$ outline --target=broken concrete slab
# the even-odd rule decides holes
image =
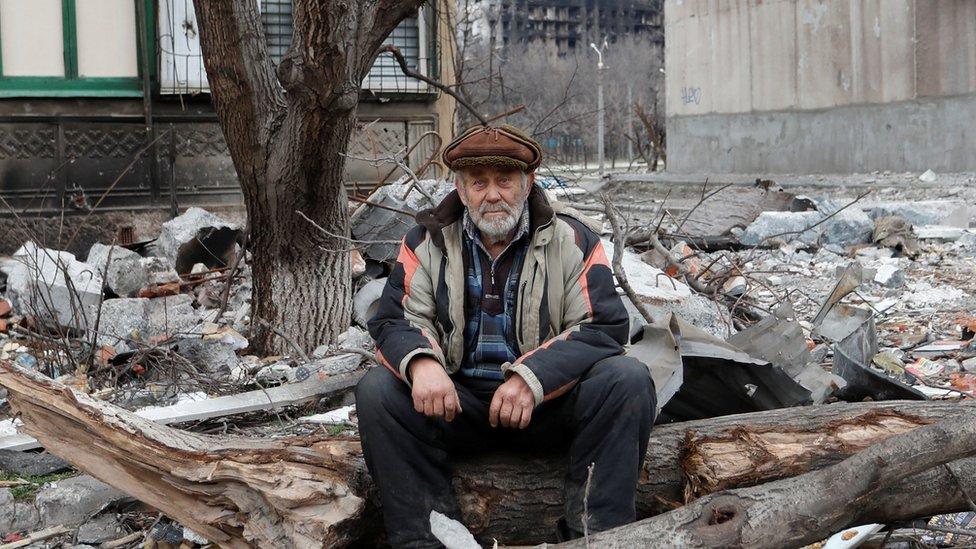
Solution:
[[[889,201],[865,207],[869,216],[873,219],[894,215],[902,218],[909,223],[916,226],[925,225],[940,225],[953,211],[967,204],[961,200],[924,200],[922,201]]]
[[[365,246],[360,250],[365,258],[385,263],[393,261],[398,254],[399,242],[409,229],[416,225],[413,214],[436,205],[454,189],[454,185],[447,181],[433,180],[421,180],[420,185],[424,191],[410,190],[413,185],[408,177],[404,177],[395,182],[381,187],[367,198],[371,202],[385,207],[362,205],[351,215],[350,224],[353,238],[364,241],[383,241]],[[431,195],[433,202],[424,195]]]
[[[837,213],[822,225],[823,229],[821,243],[828,245],[848,246],[870,242],[874,231],[874,221],[863,211],[853,208],[849,208]]]
[[[128,498],[126,494],[88,475],[81,475],[50,483],[41,488],[35,500],[35,505],[38,511],[41,525],[46,526],[61,525],[75,527],[87,522],[90,518],[112,505]]]
[[[79,543],[90,544],[98,544],[113,540],[120,537],[120,523],[116,513],[105,513],[94,518],[86,522],[79,527],[76,538]]]
[[[226,376],[234,370],[239,361],[236,351],[236,344],[225,342],[215,339],[208,339],[197,337],[181,337],[176,340],[172,347],[174,352],[186,359],[201,371]]]
[[[23,452],[8,450],[0,450],[0,470],[9,475],[26,476],[41,476],[70,470],[72,466],[65,461],[51,454],[44,452],[39,453]]]
[[[30,503],[26,502],[16,501],[10,489],[8,488],[0,488],[0,533],[11,533],[37,530],[40,524],[40,517],[36,507]]]
[[[379,278],[368,282],[355,293],[353,300],[353,320],[360,326],[366,328],[368,322],[375,314],[378,307],[378,302],[381,296],[387,281],[387,278]]]
[[[189,334],[200,321],[199,315],[192,305],[192,297],[185,294],[155,298],[123,298],[107,300],[103,303],[97,338],[98,345],[109,345],[119,352],[134,349],[132,343],[140,343],[147,344],[151,341],[172,335]]]
[[[874,282],[880,285],[891,288],[895,288],[904,286],[906,282],[905,272],[896,264],[892,263],[883,263],[876,268],[876,272],[874,276]]]
[[[932,240],[946,242],[956,241],[969,231],[966,229],[956,227],[936,225],[928,225],[924,226],[919,226],[915,228],[915,233],[920,240]]]
[[[41,247],[33,242],[28,242],[14,253],[10,261],[4,263],[2,268],[7,276],[7,293],[19,313],[33,316],[42,323],[84,330],[94,319],[93,312],[102,298],[103,281],[100,274],[89,265],[79,261],[70,253]]]
[[[85,261],[99,272],[104,272],[110,262],[130,260],[137,260],[142,257],[138,254],[124,247],[107,245],[100,243],[94,243],[89,251]]]
[[[759,214],[754,222],[748,225],[739,237],[741,243],[750,246],[774,246],[783,242],[798,241],[810,246],[815,245],[819,242],[822,229],[818,227],[811,228],[822,219],[823,215],[815,211],[792,212],[780,211],[770,211]]]
[[[693,211],[688,214],[681,226],[681,233],[694,237],[722,236],[730,233],[733,228],[749,226],[763,211],[791,211],[795,196],[778,188],[758,185],[751,187],[729,187],[712,193]]]
[[[189,273],[195,263],[202,263],[211,268],[229,265],[236,253],[236,243],[241,234],[241,228],[201,208],[191,207],[181,215],[164,223],[155,245],[156,256],[167,258],[175,267],[176,271],[181,274]]]

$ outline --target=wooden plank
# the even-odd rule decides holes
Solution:
[[[266,389],[196,401],[183,402],[168,406],[147,408],[134,413],[139,416],[163,425],[174,423],[200,420],[293,405],[317,396],[345,390],[354,387],[367,370],[357,371],[325,377],[325,374],[314,375],[305,381],[283,385]],[[40,447],[39,443],[33,438],[21,433],[0,438],[0,449],[24,451]]]

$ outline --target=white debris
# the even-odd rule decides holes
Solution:
[[[346,423],[350,421],[350,415],[355,409],[355,405],[348,405],[334,410],[301,418],[301,421],[306,423],[327,424],[333,424]]]
[[[463,524],[436,511],[431,511],[430,516],[431,533],[448,549],[481,549],[481,545],[477,543],[474,537]]]
[[[3,270],[7,277],[7,293],[17,311],[34,316],[40,321],[78,329],[87,329],[94,321],[96,308],[102,297],[103,282],[99,273],[89,265],[78,261],[72,253],[43,248],[32,242],[28,242],[14,253],[11,261],[4,263]]]
[[[936,173],[932,169],[928,169],[917,178],[923,182],[930,183],[936,181],[937,177]]]

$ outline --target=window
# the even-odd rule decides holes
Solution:
[[[0,97],[29,96],[138,96],[142,94],[138,16],[151,13],[152,0],[12,0],[0,0]],[[144,11],[137,9],[137,2],[143,2]],[[147,28],[152,28],[147,19]]]
[[[430,42],[430,26],[432,17],[427,9],[421,8],[417,16],[407,18],[398,25],[384,43],[396,45],[407,61],[409,67],[426,75],[431,65],[430,52],[433,48]],[[292,22],[292,0],[261,0],[261,16],[268,47],[269,54],[274,62],[278,63],[291,44],[293,31]],[[410,93],[425,93],[430,91],[426,83],[404,76],[394,57],[388,53],[378,57],[366,78],[362,81],[362,89],[379,93],[393,92]]]

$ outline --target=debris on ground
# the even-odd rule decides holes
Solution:
[[[753,186],[690,190],[683,199],[665,193],[633,201],[655,201],[656,207],[621,208],[628,245],[615,250],[611,224],[605,223],[603,244],[609,259],[617,253],[635,299],[623,299],[631,318],[632,354],[648,359],[658,390],[660,423],[843,400],[954,399],[976,397],[976,298],[971,281],[976,273],[976,230],[970,230],[974,211],[962,200],[924,200],[887,193],[884,200],[820,196],[816,190],[784,190],[767,180]],[[365,330],[414,213],[436,203],[454,187],[448,182],[402,178],[351,204],[353,302],[349,329],[335,342],[290,355],[259,357],[250,349],[252,272],[241,228],[197,207],[166,223],[152,245],[94,244],[83,263],[71,254],[28,241],[0,265],[7,287],[0,297],[0,358],[39,372],[154,421],[197,432],[275,437],[297,435],[355,436],[358,429],[350,392],[371,362],[372,342]],[[107,543],[206,544],[206,540],[176,522],[128,507],[125,498],[38,449],[36,441],[17,431],[20,420],[9,416],[0,420],[0,468],[10,483],[0,488],[0,534],[52,536],[49,529],[64,526],[75,543],[95,545]],[[599,219],[603,209],[588,192],[565,191],[557,197]],[[464,535],[442,520],[445,536]],[[549,191],[576,188],[555,179]]]

